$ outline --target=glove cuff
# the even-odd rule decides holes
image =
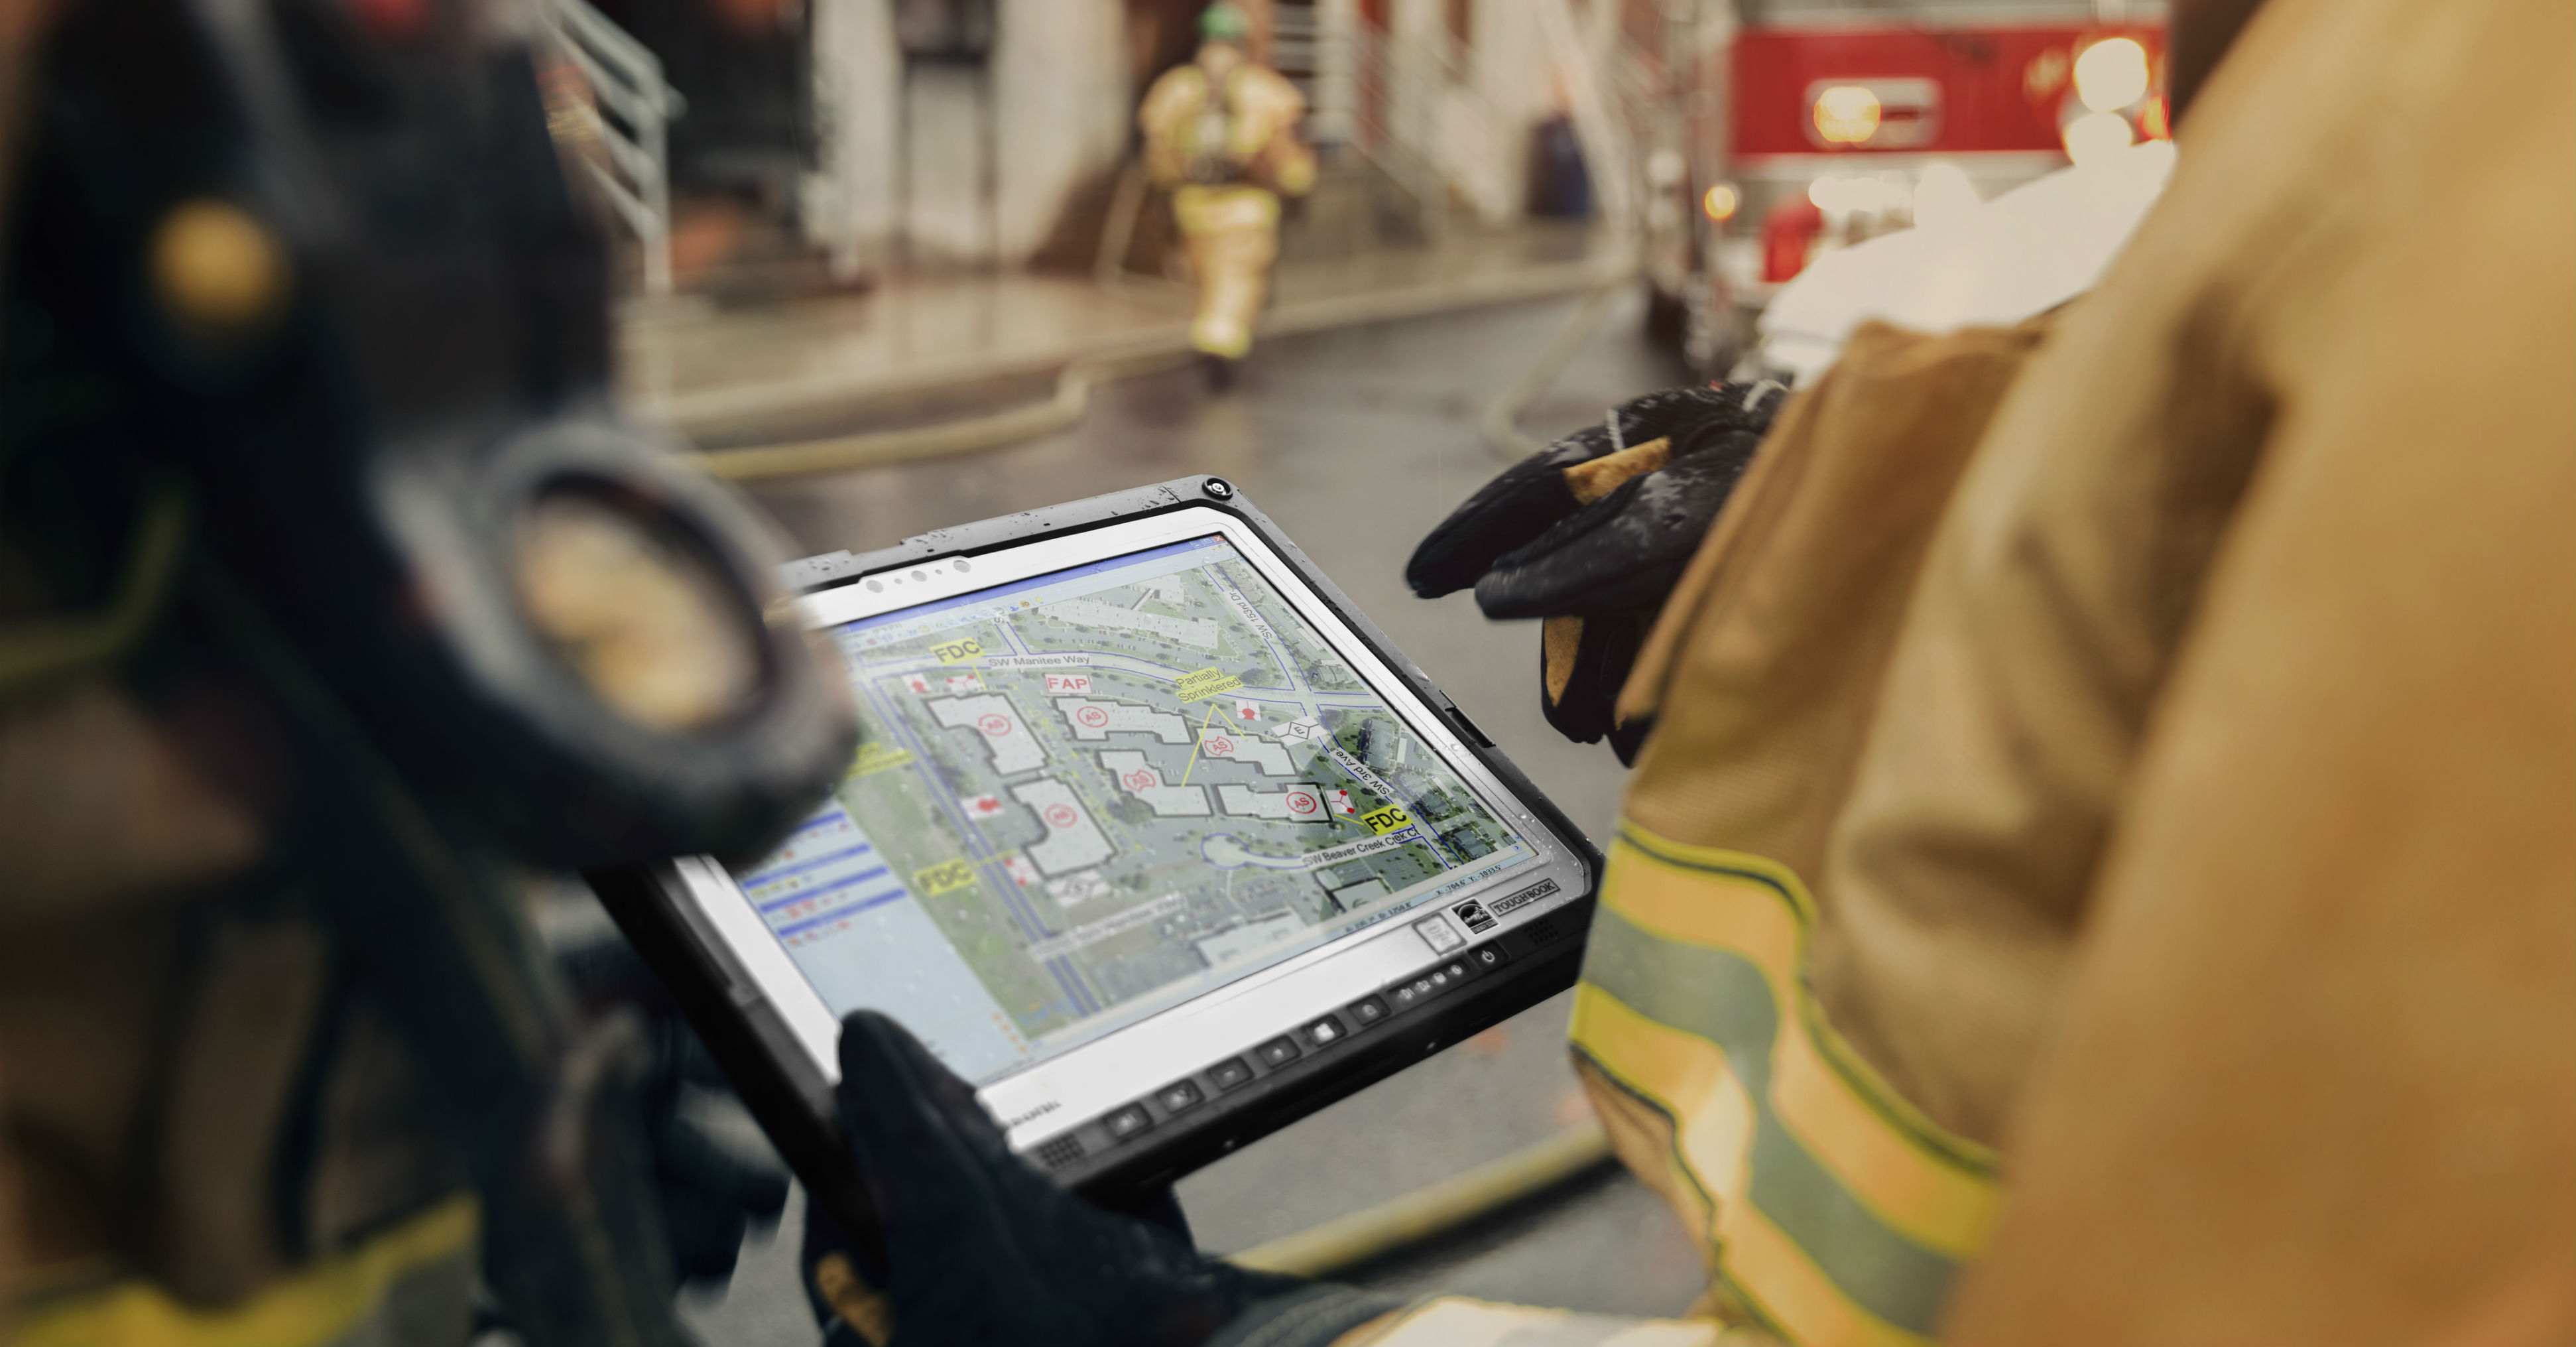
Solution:
[[[1334,1284],[1312,1284],[1256,1301],[1209,1337],[1202,1347],[1327,1347],[1345,1334],[1371,1320],[1404,1307],[1406,1300]]]

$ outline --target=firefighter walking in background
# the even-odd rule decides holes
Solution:
[[[1166,73],[1153,84],[1138,114],[1153,182],[1170,190],[1183,245],[1200,288],[1190,342],[1204,356],[1212,385],[1227,387],[1234,367],[1249,351],[1254,318],[1264,300],[1270,268],[1277,255],[1281,195],[1302,196],[1316,177],[1313,153],[1297,138],[1296,127],[1305,110],[1304,98],[1286,78],[1249,58],[1249,23],[1243,11],[1231,2],[1211,5],[1200,17],[1201,46],[1193,62]]]

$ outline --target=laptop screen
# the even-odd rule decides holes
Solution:
[[[827,627],[846,657],[863,728],[862,745],[835,797],[774,854],[735,874],[741,893],[834,1017],[864,1006],[895,1015],[963,1077],[986,1084],[1383,922],[1408,921],[1417,964],[1452,953],[1488,925],[1473,905],[1447,912],[1441,901],[1531,863],[1539,854],[1383,692],[1223,535],[1211,533]]]

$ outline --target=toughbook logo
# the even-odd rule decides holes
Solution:
[[[1560,887],[1554,879],[1548,879],[1505,897],[1491,901],[1491,911],[1496,918],[1502,917],[1558,892]]]

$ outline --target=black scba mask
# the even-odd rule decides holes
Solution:
[[[159,501],[190,500],[197,544],[334,694],[403,775],[529,860],[574,867],[686,852],[751,853],[775,838],[846,764],[852,741],[845,691],[777,599],[769,534],[729,491],[686,469],[610,409],[607,248],[594,210],[571,194],[524,38],[505,30],[506,9],[426,0],[70,0],[44,56],[14,204],[0,406],[8,455],[57,463],[58,508],[10,511],[20,544],[64,562],[57,584],[101,603],[144,583]]]

